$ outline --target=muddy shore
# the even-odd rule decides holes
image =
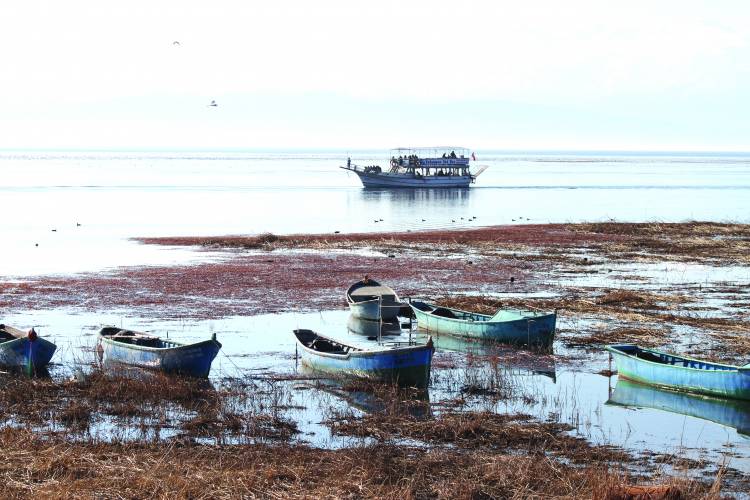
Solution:
[[[23,467],[2,470],[10,496],[83,496],[232,497],[236,495],[423,498],[566,497],[629,498],[627,484],[656,485],[681,498],[718,498],[722,487],[741,492],[748,484],[745,477],[722,464],[695,463],[677,456],[639,456],[569,435],[567,425],[520,415],[495,415],[465,404],[469,391],[438,410],[430,403],[415,417],[413,397],[398,391],[346,386],[340,392],[363,391],[380,401],[383,410],[367,415],[331,410],[327,424],[333,432],[357,438],[349,448],[322,451],[292,442],[296,424],[278,417],[278,393],[248,402],[241,384],[220,385],[207,396],[202,390],[182,385],[153,395],[136,382],[109,379],[94,371],[83,381],[13,381],[5,392],[5,419],[17,423],[0,429],[0,445],[10,462]],[[201,264],[124,268],[98,273],[30,278],[0,284],[0,310],[7,312],[62,308],[87,313],[122,311],[144,317],[200,320],[281,312],[345,309],[344,289],[366,274],[389,284],[403,297],[426,297],[464,309],[485,312],[509,305],[558,310],[559,318],[554,358],[560,364],[581,365],[606,343],[627,341],[707,358],[738,362],[750,356],[750,225],[692,222],[680,224],[564,224],[504,226],[468,230],[367,234],[225,236],[139,239],[143,244],[192,247],[221,253],[218,259]],[[136,427],[178,429],[167,439],[155,439],[151,430],[143,438],[104,442],[91,436],[90,428],[97,415],[130,419]],[[525,398],[479,384],[473,398]],[[39,422],[53,414],[55,425],[38,433]],[[184,418],[173,420],[174,407],[184,408]],[[106,393],[114,382],[119,387],[116,399]],[[38,395],[31,405],[23,396],[31,391]],[[79,406],[72,405],[68,393],[75,393]],[[481,366],[491,366],[494,358],[487,357]],[[288,391],[303,383],[290,381]],[[441,357],[433,368],[443,370]]]

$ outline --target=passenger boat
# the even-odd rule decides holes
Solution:
[[[419,328],[440,334],[445,334],[511,344],[549,346],[553,342],[556,325],[556,312],[551,313],[516,309],[500,309],[493,315],[487,315],[449,308],[418,300],[410,300],[409,303],[415,315]]]
[[[488,166],[481,167],[475,173],[471,173],[469,164],[470,160],[468,149],[457,147],[433,147],[431,148],[397,148],[391,151],[391,157],[388,165],[385,169],[378,165],[359,166],[352,163],[351,158],[347,158],[347,165],[340,168],[356,173],[365,188],[446,188],[457,187],[464,188],[469,187]]]
[[[393,289],[365,276],[364,279],[350,286],[346,293],[346,298],[352,314],[359,319],[378,321],[393,321],[398,315],[402,308],[408,309],[408,305],[400,300]]]
[[[648,408],[670,412],[710,421],[736,429],[738,433],[746,436],[750,435],[750,402],[746,401],[665,390],[625,379],[619,379],[606,404],[618,406]]]
[[[297,354],[302,364],[311,370],[339,376],[347,376],[394,383],[403,386],[426,388],[428,384],[432,357],[434,349],[431,339],[421,345],[408,345],[408,343],[390,343],[378,345],[370,349],[355,346],[319,334],[307,329],[296,329],[294,333],[297,344]]]
[[[113,363],[127,365],[156,370],[171,374],[179,374],[204,378],[208,376],[213,361],[222,345],[214,337],[212,339],[190,344],[185,344],[142,333],[115,327],[103,327],[99,333],[99,337],[103,364]]]
[[[606,350],[610,352],[616,362],[619,377],[643,383],[677,390],[737,399],[750,400],[750,364],[737,366],[714,363],[643,348],[636,345],[623,344],[606,346]]]
[[[56,350],[55,344],[38,336],[34,328],[27,333],[8,325],[0,324],[0,366],[8,368],[21,370],[29,374],[34,374],[40,372],[47,366]]]

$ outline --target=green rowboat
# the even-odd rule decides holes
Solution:
[[[500,309],[493,315],[486,315],[444,307],[418,300],[411,300],[409,303],[416,317],[419,328],[440,334],[445,334],[504,343],[523,345],[537,345],[548,346],[552,344],[556,325],[556,312],[552,313],[513,309]]]

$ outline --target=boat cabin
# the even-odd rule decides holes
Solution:
[[[468,148],[454,147],[431,147],[427,148],[397,148],[390,151],[390,173],[411,173],[421,176],[470,176],[469,168],[470,154]]]

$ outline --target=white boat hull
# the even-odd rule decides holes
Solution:
[[[365,188],[432,188],[469,187],[474,178],[470,175],[464,176],[416,176],[410,173],[366,173],[349,169],[358,175],[362,183]]]

